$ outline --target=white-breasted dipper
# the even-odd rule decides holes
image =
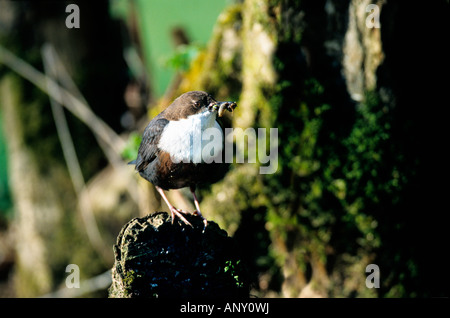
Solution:
[[[222,156],[224,142],[223,131],[217,120],[217,116],[221,117],[226,110],[232,112],[236,106],[236,102],[218,102],[208,93],[200,91],[190,91],[178,97],[163,111],[151,120],[145,129],[139,149],[137,159],[131,162],[142,177],[154,185],[170,209],[173,223],[176,214],[185,223],[192,226],[182,214],[186,214],[187,212],[176,208],[170,203],[163,190],[177,189],[185,187],[189,187],[192,193],[197,214],[202,218],[206,227],[207,221],[201,214],[198,200],[195,191],[197,184],[212,182],[213,170],[220,160],[215,159]],[[215,148],[213,153],[204,150],[204,144],[202,140],[202,133],[208,129],[217,129],[213,133],[214,137],[208,149]]]

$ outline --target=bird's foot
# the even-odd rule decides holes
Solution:
[[[200,211],[196,210],[192,213],[173,207],[169,210],[171,211],[172,220],[172,224],[174,223],[175,217],[176,216],[182,220],[185,224],[190,226],[193,227],[192,224],[182,215],[185,214],[199,216],[200,216],[203,222],[204,226],[203,232],[205,230],[208,224],[207,220],[203,216]]]
[[[198,199],[195,193],[195,186],[191,186],[190,189],[191,192],[193,196],[194,200],[194,204],[196,208],[196,209],[193,214],[201,217],[204,225],[203,232],[203,234],[208,224],[207,220],[204,218],[200,211],[200,208]]]
[[[196,210],[193,213],[194,215],[199,216],[201,217],[204,225],[204,230],[205,230],[208,224],[208,223],[206,219],[207,218],[204,218],[200,211]]]
[[[172,224],[174,223],[175,215],[179,217],[185,224],[190,226],[193,227],[191,223],[188,221],[186,219],[183,215],[184,214],[189,214],[189,212],[178,209],[174,207],[172,207],[170,208],[172,219]]]

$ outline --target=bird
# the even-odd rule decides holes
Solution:
[[[128,164],[135,164],[135,169],[141,177],[153,184],[169,208],[173,224],[175,217],[179,218],[187,225],[192,226],[183,215],[189,213],[173,206],[163,191],[188,187],[192,193],[196,210],[193,214],[198,215],[202,218],[205,229],[208,221],[203,217],[195,191],[198,184],[214,182],[214,172],[221,163],[222,153],[224,146],[224,134],[216,117],[222,117],[226,109],[232,113],[237,104],[229,101],[218,102],[209,94],[203,91],[190,91],[179,96],[169,106],[150,121],[144,130],[136,159]],[[206,143],[202,140],[203,134],[206,130],[213,136],[212,141]]]

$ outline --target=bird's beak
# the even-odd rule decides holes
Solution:
[[[218,102],[212,105],[210,109],[218,112],[218,116],[221,117],[222,117],[226,109],[227,111],[233,112],[237,105],[236,102],[225,101],[223,102]]]

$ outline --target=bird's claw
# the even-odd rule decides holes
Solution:
[[[171,211],[172,219],[172,225],[174,222],[175,216],[176,216],[182,220],[185,224],[190,226],[193,227],[193,225],[182,215],[185,214],[191,214],[190,212],[175,208],[174,206],[170,211]],[[195,210],[192,214],[192,215],[199,216],[201,217],[204,225],[203,232],[204,232],[208,224],[207,220],[205,219],[199,211]]]
[[[198,216],[200,216],[202,219],[204,226],[203,233],[206,228],[208,224],[207,220],[203,216],[198,210],[195,210],[193,213],[193,215]]]
[[[174,223],[175,215],[179,217],[185,224],[190,226],[193,227],[191,223],[188,221],[187,220],[182,214],[188,214],[188,212],[181,210],[177,209],[173,207],[173,208],[170,209],[172,218],[172,224]]]

